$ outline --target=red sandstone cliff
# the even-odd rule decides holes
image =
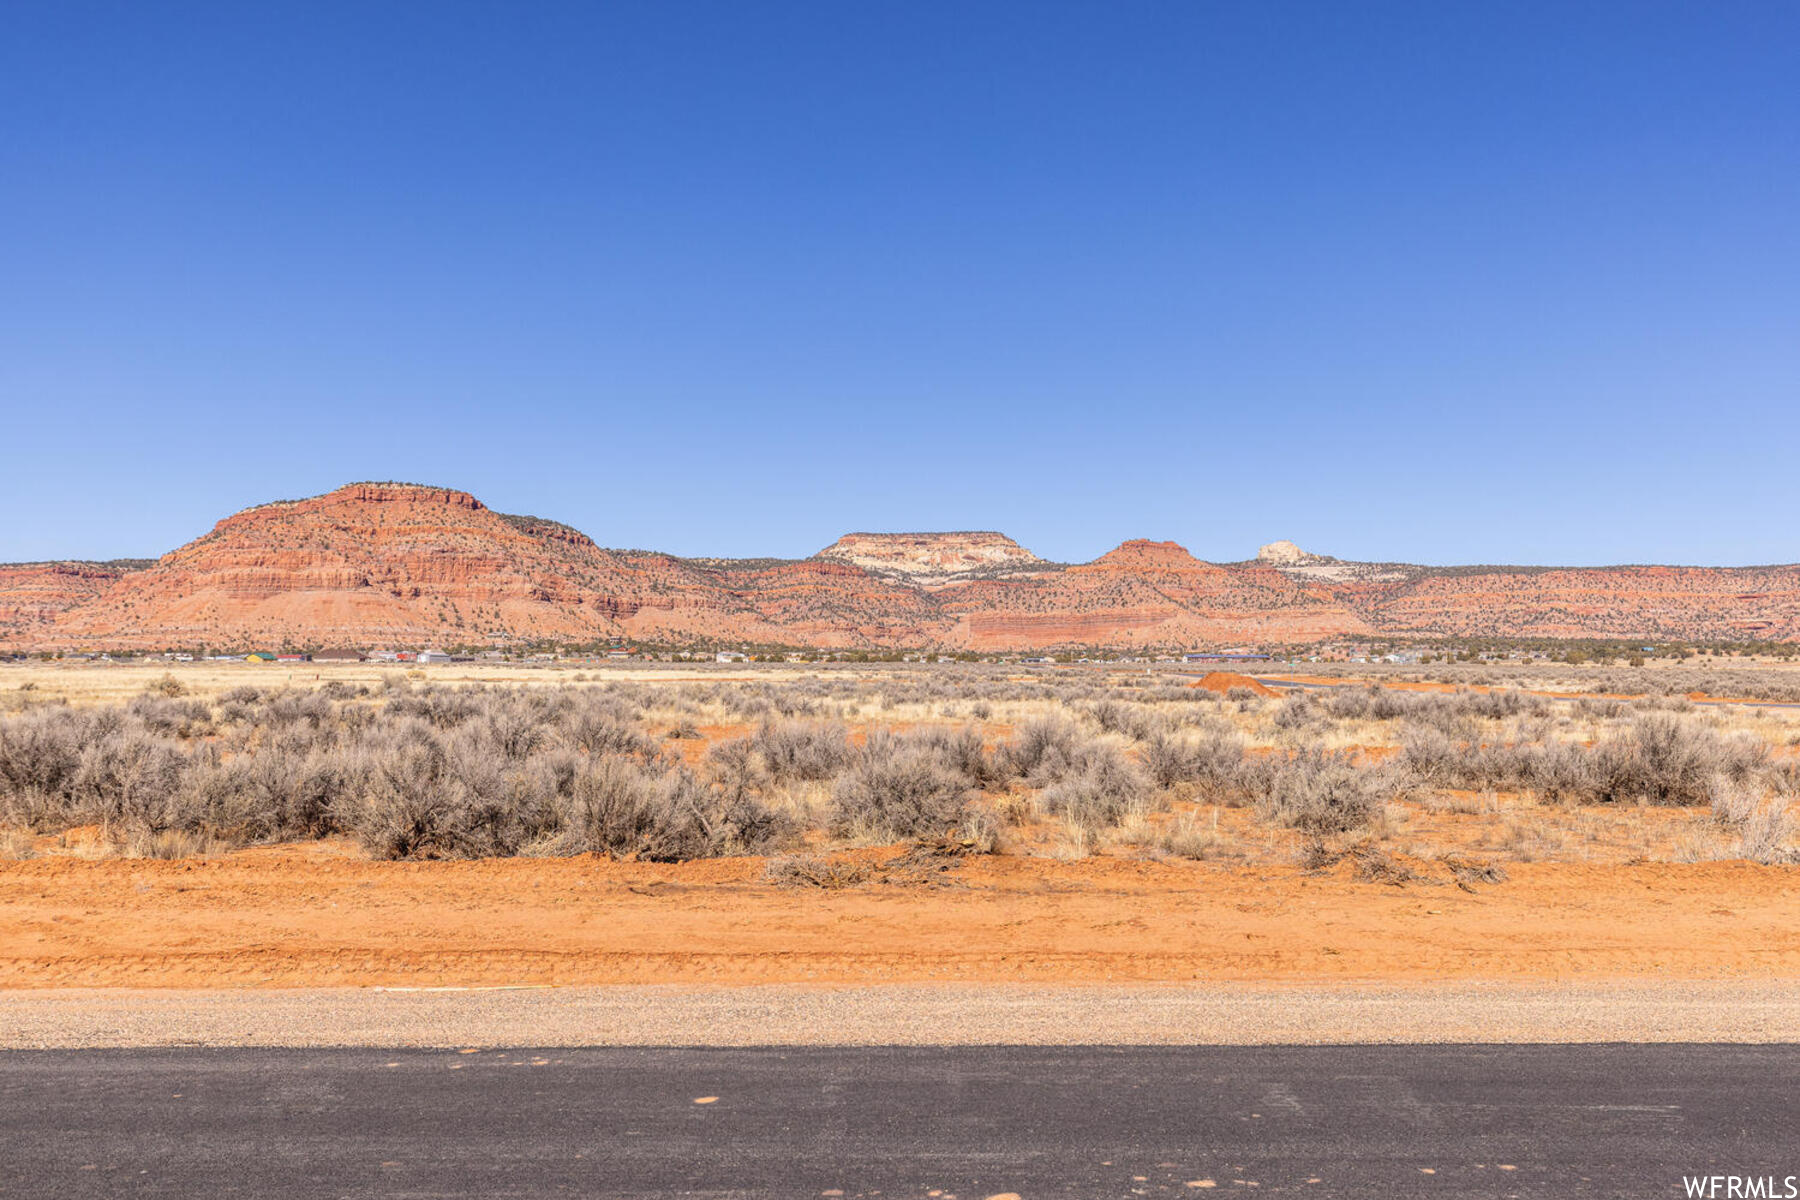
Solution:
[[[113,564],[54,563],[0,566],[0,643],[11,648],[487,644],[540,637],[587,641],[608,636],[683,642],[742,641],[837,648],[932,647],[990,651],[1064,647],[1176,647],[1238,642],[1290,643],[1372,634],[1800,641],[1800,568],[1434,568],[1351,563],[1300,553],[1267,554],[1249,563],[1204,563],[1173,542],[1129,541],[1089,564],[1047,564],[999,534],[850,535],[809,560],[691,560],[650,552],[609,550],[557,521],[495,513],[465,491],[394,484],[356,484],[316,497],[249,508],[140,571]]]
[[[92,602],[108,591],[131,568],[118,564],[68,561],[55,562],[0,564],[0,644],[28,644],[41,636],[60,615]]]

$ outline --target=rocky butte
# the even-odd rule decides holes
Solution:
[[[1279,540],[1260,547],[1255,560],[1269,566],[1286,567],[1299,566],[1316,560],[1317,556],[1309,554],[1292,541],[1286,540]]]
[[[247,508],[153,562],[15,564],[0,567],[0,645],[8,649],[485,645],[540,638],[584,641],[610,637],[697,644],[745,642],[831,648],[927,648],[990,651],[1066,648],[1169,649],[1237,642],[1293,644],[1350,634],[1800,641],[1800,567],[1443,567],[1344,561],[1274,541],[1245,563],[1204,562],[1173,541],[1129,540],[1090,563],[1047,563],[999,532],[848,534],[810,559],[695,560],[651,551],[609,549],[556,520],[498,513],[464,490],[408,484],[361,482],[319,496]]]
[[[819,552],[815,558],[847,562],[868,571],[895,574],[922,585],[941,584],[960,577],[1042,566],[1044,561],[1000,532],[849,533]]]

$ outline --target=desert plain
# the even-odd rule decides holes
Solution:
[[[17,995],[129,995],[439,989],[1013,987],[1463,989],[1465,1011],[1482,1012],[1481,988],[1651,989],[1784,987],[1800,977],[1800,929],[1793,806],[1800,753],[1799,673],[1774,665],[1726,670],[1342,666],[1244,675],[1173,666],[442,667],[36,664],[0,670],[0,988]]]

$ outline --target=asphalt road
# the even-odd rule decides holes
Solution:
[[[16,1051],[0,1054],[0,1197],[360,1197],[671,1196],[1102,1197],[1212,1194],[1338,1196],[1681,1196],[1683,1174],[1800,1174],[1800,1046],[1675,1045],[646,1049],[447,1051],[197,1049]]]

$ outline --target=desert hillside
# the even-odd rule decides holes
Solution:
[[[609,550],[558,521],[498,513],[465,491],[409,484],[364,483],[312,498],[259,505],[227,517],[209,532],[149,564],[43,563],[0,566],[0,644],[12,649],[485,644],[540,638],[762,643],[833,648],[924,648],[1006,651],[1060,647],[1179,648],[1242,642],[1288,644],[1367,635],[1800,641],[1800,567],[1435,567],[1343,561],[1277,541],[1244,563],[1206,563],[1171,541],[1130,540],[1088,564],[1049,564],[999,532],[849,534],[810,559],[692,560],[654,552]]]
[[[29,640],[60,615],[95,599],[109,590],[130,567],[118,564],[67,561],[0,564],[0,644]]]

